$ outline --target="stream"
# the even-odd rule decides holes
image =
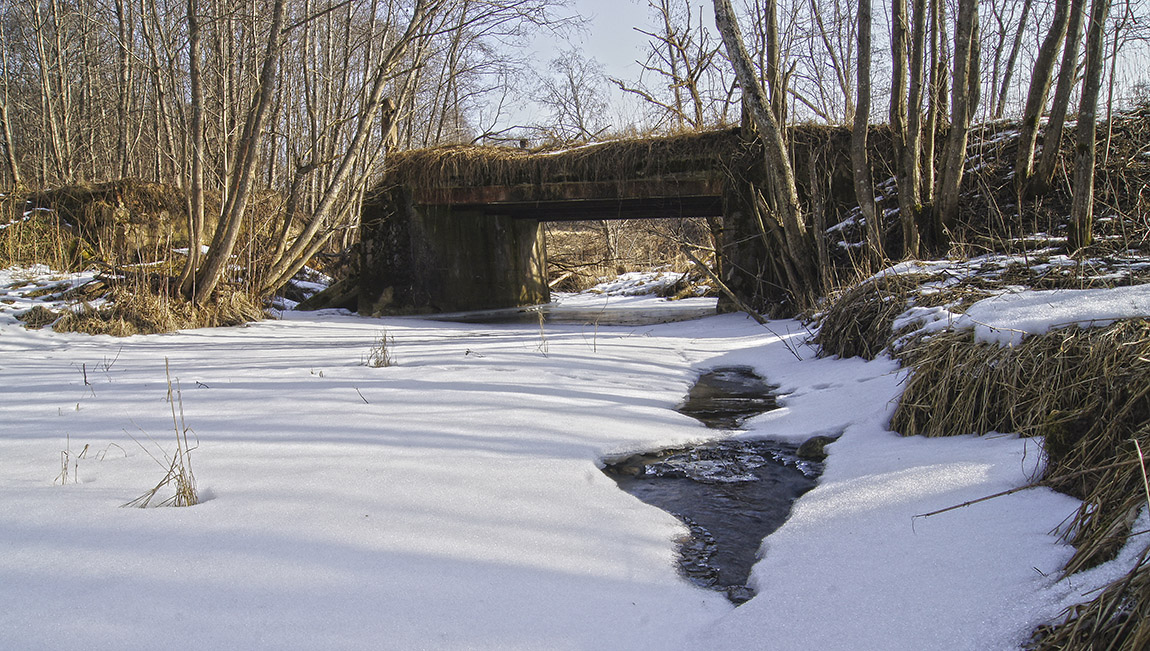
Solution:
[[[755,595],[747,583],[763,539],[784,523],[795,500],[816,485],[823,464],[798,457],[796,446],[768,440],[737,440],[727,439],[686,447],[676,447],[637,454],[609,462],[603,469],[622,489],[649,504],[670,512],[686,524],[691,534],[679,542],[679,563],[682,574],[697,585],[724,592],[730,601],[739,605]],[[746,366],[720,367],[702,374],[678,410],[696,418],[709,427],[724,430],[737,430],[746,418],[778,407],[770,391],[776,389]]]

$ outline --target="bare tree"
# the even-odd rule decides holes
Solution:
[[[1043,136],[1043,147],[1037,170],[1030,178],[1028,193],[1041,194],[1048,192],[1052,188],[1055,171],[1060,157],[1060,148],[1065,119],[1069,106],[1071,96],[1077,77],[1079,53],[1086,0],[1071,0],[1065,44],[1055,92],[1051,105],[1049,118]]]
[[[607,130],[607,106],[605,92],[605,82],[607,78],[600,63],[593,59],[588,59],[574,50],[570,50],[553,59],[549,65],[551,73],[540,80],[539,102],[549,111],[546,124],[538,127],[545,137],[557,143],[568,143],[585,142],[595,139]]]
[[[821,119],[830,124],[851,124],[854,120],[855,78],[852,69],[856,31],[862,29],[847,0],[807,0],[802,21],[807,27],[795,37],[805,44],[805,56],[799,58],[788,90],[793,97]]]
[[[189,46],[188,52],[190,91],[190,137],[191,163],[189,183],[187,191],[189,212],[189,248],[187,260],[178,281],[182,293],[188,296],[196,296],[195,271],[199,268],[205,216],[204,173],[204,95],[201,72],[201,36],[199,6],[198,0],[187,0],[186,11]]]
[[[385,51],[378,62],[352,139],[339,158],[339,164],[303,228],[290,247],[273,261],[261,288],[266,292],[279,287],[296,273],[323,245],[331,231],[324,232],[324,227],[349,181],[358,190],[362,189],[367,177],[365,173],[353,174],[372,131],[376,116],[386,103],[383,95],[398,66],[409,49],[418,48],[430,35],[427,28],[444,4],[433,0],[416,0],[407,28]],[[387,120],[394,120],[394,111],[388,111]],[[391,130],[389,125],[383,131]]]
[[[714,0],[716,24],[743,92],[744,106],[757,128],[763,143],[766,160],[767,176],[764,195],[755,190],[762,199],[757,207],[767,212],[773,229],[781,229],[783,250],[777,254],[784,268],[788,291],[797,305],[806,305],[813,297],[819,276],[814,246],[803,217],[788,149],[778,117],[779,106],[772,107],[766,89],[760,84],[752,59],[747,50],[730,0]],[[768,37],[767,48],[772,52],[778,53],[778,42]],[[781,85],[783,81],[775,66],[775,74],[768,73],[768,78]],[[781,88],[774,85],[772,97],[782,97]],[[777,27],[767,32],[777,36]]]
[[[190,296],[195,303],[202,303],[210,296],[221,279],[226,265],[231,256],[243,223],[255,174],[260,142],[264,132],[264,126],[274,94],[280,54],[283,43],[282,31],[285,17],[284,0],[274,0],[270,24],[267,29],[267,41],[257,87],[247,114],[243,130],[237,142],[236,162],[232,172],[231,192],[226,200],[208,253],[197,270],[194,288]],[[192,242],[192,248],[199,247],[199,242]]]
[[[23,183],[11,128],[11,120],[9,111],[11,70],[8,51],[6,47],[0,46],[0,83],[2,87],[0,94],[0,142],[4,149],[5,159],[13,187],[20,187]],[[6,39],[3,20],[0,20],[0,43],[5,43]]]
[[[993,119],[1001,119],[1004,113],[1011,82],[1021,49],[1024,37],[1027,33],[1027,27],[1033,0],[1023,0],[1021,15],[1017,23],[1010,51],[1000,71],[1000,54],[1007,36],[1006,21],[998,12],[996,3],[991,3],[999,29],[999,39],[995,50],[993,68],[990,79],[992,94],[990,100],[993,110]]]
[[[951,89],[951,123],[945,146],[940,175],[937,182],[935,209],[938,221],[945,228],[950,228],[957,219],[961,184],[965,166],[968,131],[974,110],[978,103],[980,79],[979,75],[978,0],[960,0],[955,34],[954,67]]]
[[[700,129],[707,125],[724,121],[731,105],[731,84],[724,73],[724,67],[715,64],[722,59],[722,44],[714,43],[710,32],[706,29],[701,18],[694,16],[689,0],[684,0],[681,5],[671,0],[651,0],[649,4],[659,23],[659,30],[635,30],[649,37],[647,59],[639,63],[643,73],[635,84],[611,77],[612,82],[625,92],[636,95],[657,111],[656,128],[671,126],[677,129]],[[643,75],[654,75],[654,81],[645,80]]]

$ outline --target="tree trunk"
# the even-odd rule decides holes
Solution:
[[[118,93],[119,91],[116,158],[119,176],[123,178],[129,176],[130,161],[129,142],[129,115],[131,104],[131,68],[132,54],[130,49],[133,36],[131,27],[132,17],[129,12],[129,6],[125,4],[125,0],[116,0],[114,4],[117,21],[117,28],[119,59]]]
[[[198,0],[187,0],[187,18],[189,45],[189,74],[191,98],[190,143],[192,161],[188,185],[189,233],[188,255],[185,266],[178,280],[180,291],[188,297],[196,294],[194,284],[195,272],[199,265],[205,213],[204,202],[204,95],[202,85],[200,60],[201,52],[201,35]]]
[[[936,191],[936,218],[944,228],[950,229],[957,221],[961,184],[965,165],[966,149],[970,120],[977,101],[974,92],[978,85],[977,73],[978,45],[975,38],[978,15],[978,0],[960,0],[955,37],[954,71],[952,76],[951,97],[951,127],[944,146],[943,161]]]
[[[1053,79],[1053,68],[1057,53],[1066,35],[1069,12],[1069,0],[1056,0],[1054,15],[1049,30],[1042,43],[1034,65],[1022,121],[1015,167],[1015,186],[1020,189],[1026,188],[1033,173],[1034,154],[1041,116],[1046,104]]]
[[[9,102],[9,63],[7,47],[0,47],[0,64],[3,68],[3,77],[1,81],[3,85],[3,91],[0,97],[0,135],[3,139],[3,145],[5,153],[5,159],[14,188],[19,188],[22,184],[20,169],[16,153],[10,125],[10,119],[8,110]],[[7,43],[4,30],[4,23],[0,20],[0,43]]]
[[[1104,30],[1111,0],[1093,0],[1086,42],[1085,74],[1078,117],[1077,126],[1072,193],[1071,220],[1068,241],[1068,250],[1074,251],[1090,245],[1092,241],[1094,168],[1096,160],[1096,130],[1098,97],[1100,91],[1104,52]]]
[[[909,55],[909,83],[905,129],[899,178],[900,213],[905,213],[917,228],[911,237],[916,238],[914,255],[920,255],[924,237],[929,248],[935,245],[937,229],[923,227],[924,208],[921,196],[922,136],[922,120],[925,79],[925,56],[926,18],[928,7],[926,0],[915,0]]]
[[[1085,6],[1085,0],[1071,0],[1066,39],[1062,60],[1048,123],[1043,135],[1043,148],[1037,170],[1031,178],[1028,194],[1045,194],[1052,188],[1055,171],[1060,155],[1061,140],[1071,95],[1076,80],[1078,55],[1081,38]]]
[[[49,69],[50,65],[44,34],[47,22],[42,13],[39,1],[33,4],[33,14],[40,88],[40,98],[41,118],[50,148],[55,179],[66,179],[69,174],[65,171],[66,161],[63,149],[61,130],[53,100],[57,95],[52,83]],[[46,165],[41,181],[46,182],[50,181]]]
[[[920,184],[920,196],[923,204],[933,210],[935,178],[935,166],[936,138],[939,126],[939,119],[944,109],[945,99],[945,62],[941,54],[941,38],[942,24],[941,15],[943,0],[929,0],[930,18],[930,44],[929,105],[926,112],[926,121],[923,134],[922,159],[922,172]]]
[[[1103,165],[1109,164],[1110,153],[1114,124],[1113,116],[1114,98],[1114,93],[1116,82],[1117,65],[1120,47],[1124,40],[1123,35],[1127,28],[1129,23],[1138,19],[1134,15],[1131,0],[1125,0],[1125,7],[1122,17],[1115,26],[1113,32],[1113,46],[1111,50],[1107,92],[1107,109],[1106,118],[1107,130],[1104,148],[1104,160]]]
[[[288,250],[274,262],[261,285],[261,291],[272,291],[281,286],[300,269],[317,247],[316,243],[319,232],[339,198],[368,139],[381,106],[386,104],[383,95],[387,82],[405,54],[422,34],[426,24],[433,14],[427,0],[418,0],[406,31],[384,55],[378,65],[367,101],[361,113],[354,136],[343,156],[334,177],[328,183],[304,230]],[[410,84],[414,69],[409,72],[406,87]],[[391,120],[395,119],[395,113],[391,111]]]
[[[917,189],[906,186],[909,176],[906,166],[908,151],[913,145],[908,123],[908,99],[907,95],[909,47],[908,25],[909,21],[907,0],[893,0],[891,23],[892,79],[889,113],[895,154],[895,174],[898,187],[900,215],[903,237],[902,258],[919,256],[920,236],[918,225],[918,212]]]
[[[871,0],[858,0],[857,69],[857,95],[851,139],[851,157],[854,187],[861,214],[866,222],[867,236],[872,255],[879,264],[885,258],[883,232],[874,198],[874,189],[867,148],[871,98],[871,41],[872,21]]]
[[[75,181],[75,163],[73,152],[72,132],[71,128],[73,103],[71,85],[68,81],[70,77],[65,68],[67,58],[63,41],[63,17],[61,7],[57,0],[49,0],[53,22],[56,84],[55,97],[60,107],[59,118],[60,142],[63,160],[62,170],[65,182]]]

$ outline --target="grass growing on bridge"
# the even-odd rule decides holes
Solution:
[[[390,156],[383,186],[404,184],[431,187],[534,184],[570,181],[617,181],[703,171],[723,172],[748,151],[750,145],[741,138],[736,128],[655,138],[625,139],[553,151],[473,145],[453,145],[395,153]]]

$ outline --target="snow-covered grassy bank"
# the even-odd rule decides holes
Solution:
[[[1011,437],[904,438],[885,429],[904,375],[891,360],[817,359],[800,323],[777,320],[765,328],[738,314],[648,327],[465,325],[406,319],[369,319],[337,313],[295,314],[242,327],[123,338],[25,330],[13,316],[33,304],[8,272],[1,281],[0,354],[0,647],[16,649],[151,649],[169,645],[207,649],[983,649],[1014,648],[1065,605],[1130,565],[1129,557],[1089,577],[1058,582],[1057,571],[1073,551],[1053,531],[1077,508],[1076,500],[1039,488],[925,519],[913,516],[1028,483],[1041,460],[1036,443]],[[599,470],[603,457],[721,435],[673,410],[701,368],[746,363],[780,387],[782,408],[752,420],[741,436],[800,441],[816,434],[838,434],[818,487],[800,499],[788,524],[767,539],[751,580],[759,595],[736,610],[718,593],[694,587],[676,574],[675,538],[687,530],[671,516],[622,492]],[[193,468],[204,502],[192,508],[118,508],[155,485],[166,472],[152,457],[176,449],[164,360],[179,383],[183,417],[194,432]],[[382,331],[393,337],[394,367],[372,368],[363,363]],[[74,464],[65,485],[59,479],[64,450]]]

